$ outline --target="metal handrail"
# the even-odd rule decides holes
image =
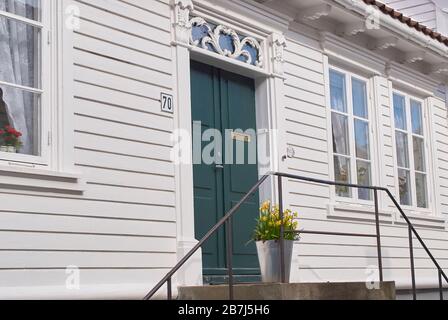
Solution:
[[[416,299],[415,265],[414,266],[413,241],[412,236],[415,235],[425,251],[429,256],[436,267],[438,272],[440,299],[443,300],[443,278],[448,284],[448,277],[430,251],[395,198],[392,194],[389,189],[383,187],[369,186],[318,179],[290,174],[276,172],[266,174],[244,195],[242,199],[219,220],[203,237],[157,284],[144,298],[144,300],[150,300],[166,282],[167,286],[167,296],[170,301],[172,298],[172,279],[174,275],[202,246],[206,242],[223,226],[227,226],[226,234],[227,248],[227,265],[229,281],[229,299],[233,301],[234,295],[234,291],[232,257],[232,234],[231,219],[245,201],[252,196],[267,179],[269,176],[278,176],[278,190],[280,219],[283,219],[283,188],[282,179],[286,178],[326,185],[372,190],[374,194],[376,234],[339,233],[335,232],[313,231],[298,231],[302,233],[362,237],[375,237],[377,240],[377,249],[379,273],[379,281],[383,282],[383,274],[381,244],[380,224],[379,217],[379,204],[378,191],[385,192],[392,201],[408,225],[409,235],[409,241],[412,284],[413,298]],[[280,232],[280,249],[281,279],[284,284],[286,278],[284,260],[284,232],[282,224]]]
[[[205,235],[171,270],[149,293],[145,296],[144,300],[148,300],[162,287],[164,283],[171,280],[173,276],[202,246],[219,228],[229,221],[234,214],[240,207],[259,187],[270,175],[265,175],[260,179],[240,201]],[[170,292],[171,290],[169,287],[168,289]]]

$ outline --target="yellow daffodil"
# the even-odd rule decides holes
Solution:
[[[260,211],[260,217],[256,228],[254,237],[256,241],[264,241],[275,240],[279,239],[280,231],[283,225],[284,230],[289,231],[293,231],[297,230],[298,224],[295,220],[298,216],[298,214],[289,209],[284,210],[282,214],[280,212],[279,205],[273,205],[270,201],[266,201],[261,204]],[[288,231],[285,235],[285,239],[290,240],[298,240],[298,235]]]

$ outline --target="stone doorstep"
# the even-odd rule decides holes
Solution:
[[[235,284],[234,291],[235,300],[396,300],[395,282],[382,282],[379,289],[368,289],[365,282],[351,282],[349,283],[305,283],[283,284]],[[189,287],[179,287],[179,300],[228,300],[228,285],[207,285],[209,286]]]

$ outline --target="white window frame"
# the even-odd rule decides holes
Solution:
[[[391,94],[391,119],[393,132],[392,136],[394,156],[394,167],[395,183],[397,192],[396,197],[402,208],[408,211],[411,211],[419,213],[432,214],[433,212],[434,201],[433,190],[433,161],[430,150],[431,131],[431,127],[428,120],[429,118],[428,112],[429,112],[427,101],[414,94],[393,87]],[[396,131],[406,133],[408,138],[408,150],[411,184],[411,201],[412,205],[402,205],[399,194],[398,161],[396,134]],[[427,198],[428,208],[421,208],[417,206],[417,194],[415,178],[415,167],[413,147],[413,136],[417,136],[424,139],[424,151],[426,171],[426,180]],[[405,98],[406,116],[407,131],[396,128],[395,121],[395,117],[394,94],[397,94]],[[423,137],[412,132],[411,100],[421,103],[422,113]]]
[[[53,1],[47,0],[41,0],[41,22],[33,20],[7,12],[0,11],[0,16],[14,20],[19,22],[23,22],[41,29],[41,58],[40,65],[38,69],[40,73],[40,89],[31,88],[26,86],[10,84],[0,81],[0,85],[21,89],[26,89],[27,91],[40,94],[39,117],[38,121],[39,125],[39,136],[38,140],[40,153],[39,155],[29,155],[0,152],[0,165],[11,165],[11,163],[26,164],[31,166],[50,167],[51,152],[50,143],[50,138],[52,114],[52,92],[51,81],[55,68],[51,58],[52,54],[54,41],[51,38],[54,20],[52,16],[55,8]]]
[[[354,120],[358,118],[369,123],[369,137],[370,155],[371,179],[371,185],[375,185],[378,180],[377,175],[377,153],[375,152],[376,146],[376,113],[371,106],[373,105],[372,96],[373,89],[371,79],[349,70],[332,64],[328,64],[327,75],[328,88],[327,89],[328,94],[327,101],[328,132],[328,147],[329,152],[330,176],[332,180],[335,180],[334,161],[334,156],[338,155],[333,152],[332,112],[340,114],[348,115],[349,127],[350,167],[351,183],[357,184],[357,165],[356,147],[354,125]],[[331,69],[345,75],[347,111],[347,114],[332,109],[331,104],[331,97],[330,74]],[[360,118],[353,114],[352,81],[353,78],[365,82],[366,86],[368,119]],[[374,204],[373,192],[370,200],[360,199],[356,188],[351,188],[351,197],[341,197],[336,192],[336,187],[331,187],[331,198],[338,203],[344,203],[371,206]],[[359,160],[367,162],[364,158]],[[341,156],[348,158],[348,156]]]

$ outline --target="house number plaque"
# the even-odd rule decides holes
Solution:
[[[174,105],[173,96],[169,94],[163,93],[161,93],[161,111],[167,113],[174,113]]]

